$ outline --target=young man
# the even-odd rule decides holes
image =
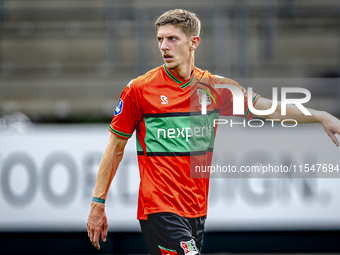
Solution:
[[[209,184],[209,178],[190,178],[190,171],[193,164],[207,165],[211,163],[213,143],[215,131],[212,124],[212,119],[216,119],[220,115],[229,116],[233,114],[232,95],[228,89],[214,89],[215,84],[229,84],[241,89],[244,95],[245,117],[249,119],[253,117],[248,108],[248,96],[252,97],[252,101],[258,110],[265,110],[271,107],[272,102],[255,94],[251,95],[233,80],[213,75],[194,66],[194,52],[200,42],[200,22],[194,13],[183,10],[169,10],[157,19],[156,26],[158,45],[165,64],[131,81],[123,91],[109,129],[112,133],[102,159],[98,172],[95,189],[87,224],[88,235],[94,246],[99,249],[99,236],[102,235],[102,240],[106,241],[108,224],[105,212],[105,202],[111,182],[122,159],[125,145],[136,129],[138,161],[141,179],[139,193],[137,217],[140,221],[142,232],[151,254],[187,254],[192,255],[200,253],[203,237],[205,218],[207,214],[207,203]],[[334,133],[340,134],[340,121],[327,113],[311,110],[312,115],[306,116],[298,108],[288,107],[285,119],[294,119],[301,123],[320,122],[335,144],[340,145]],[[206,91],[210,95],[220,99],[221,104],[213,103],[210,97],[206,115],[201,115],[202,91]],[[264,117],[270,119],[282,120],[280,104],[274,113]]]

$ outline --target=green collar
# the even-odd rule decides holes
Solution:
[[[166,65],[164,63],[163,67],[167,75],[174,81],[178,84],[179,84],[182,89],[184,89],[189,86],[192,81],[194,78],[194,71],[191,77],[188,81],[183,81],[179,78],[174,75],[171,71],[167,69]]]

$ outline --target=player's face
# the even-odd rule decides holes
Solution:
[[[188,63],[189,59],[190,48],[189,41],[186,36],[181,29],[172,25],[164,25],[159,27],[157,33],[158,45],[165,63],[166,67],[169,69],[174,69],[178,68],[187,63]]]

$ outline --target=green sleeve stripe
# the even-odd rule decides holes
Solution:
[[[173,79],[176,83],[181,84],[182,82],[173,75],[171,73],[166,67],[164,63],[163,67],[165,71],[171,79]]]
[[[249,111],[250,113],[249,108],[247,108],[247,110],[244,116],[244,118],[248,119],[249,115]]]
[[[250,112],[249,107],[248,107],[244,117],[247,119],[248,119]],[[252,100],[252,101],[253,106],[256,101],[258,97],[258,96],[259,95],[255,94]]]
[[[144,154],[143,148],[142,147],[138,138],[138,135],[136,135],[136,142],[137,152],[142,152]]]
[[[120,132],[112,128],[110,124],[109,129],[110,131],[118,135],[126,138],[130,138],[132,135],[133,134],[128,134]]]
[[[176,250],[168,249],[163,247],[159,245],[158,246],[159,248],[165,250],[172,252],[178,252]]]

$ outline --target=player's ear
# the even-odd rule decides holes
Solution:
[[[190,40],[190,49],[191,51],[195,50],[198,46],[200,42],[200,37],[198,36],[192,36]]]

